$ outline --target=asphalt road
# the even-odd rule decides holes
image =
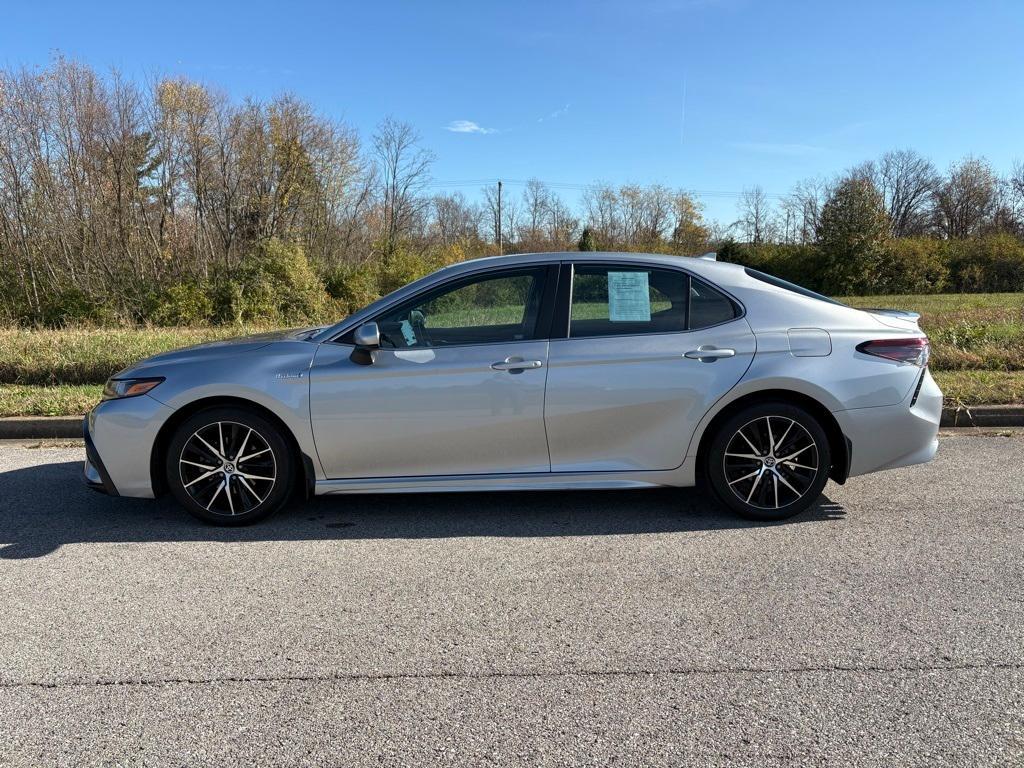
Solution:
[[[202,526],[167,502],[108,499],[79,485],[81,448],[0,447],[0,765],[429,765],[1021,765],[1024,755],[1024,438],[947,436],[934,463],[829,486],[820,508],[784,525],[756,525],[733,520],[695,491],[387,496],[318,500],[253,528],[228,530]]]

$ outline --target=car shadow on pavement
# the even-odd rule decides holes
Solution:
[[[843,520],[846,510],[823,495],[816,506],[795,518],[779,523],[747,522],[726,511],[699,489],[400,494],[356,495],[322,497],[295,503],[273,518],[250,526],[237,528],[210,526],[192,518],[169,496],[153,500],[108,497],[88,490],[81,482],[81,462],[43,464],[0,473],[0,559],[34,558],[53,553],[62,545],[75,543],[300,541],[309,540],[424,539],[454,537],[562,537],[710,531]]]

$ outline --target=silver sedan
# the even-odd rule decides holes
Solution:
[[[912,312],[854,309],[757,271],[711,259],[616,253],[563,253],[488,258],[453,265],[412,283],[332,326],[247,337],[157,355],[117,374],[106,385],[103,401],[85,418],[86,483],[113,496],[154,497],[169,490],[190,513],[214,524],[244,524],[278,511],[294,495],[689,486],[704,481],[722,503],[747,518],[777,521],[813,505],[829,479],[842,484],[851,476],[928,461],[935,453],[943,397],[928,371],[929,344]]]

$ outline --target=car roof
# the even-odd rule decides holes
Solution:
[[[441,270],[446,276],[475,271],[482,268],[496,268],[528,264],[562,262],[599,262],[651,264],[663,264],[667,266],[681,267],[712,280],[741,272],[743,268],[738,265],[702,257],[632,252],[592,252],[571,251],[569,252],[548,252],[513,254],[483,257],[460,262],[448,266]]]

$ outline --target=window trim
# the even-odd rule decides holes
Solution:
[[[742,318],[746,315],[745,306],[728,291],[708,280],[694,274],[685,268],[672,265],[641,262],[615,262],[591,260],[563,261],[559,282],[559,289],[557,297],[558,305],[555,310],[550,340],[576,340],[677,335],[702,331],[722,326]],[[685,276],[687,280],[685,329],[674,331],[629,332],[571,337],[571,304],[575,270],[577,266],[604,268],[609,271],[619,269],[659,270],[677,272]],[[733,305],[736,311],[735,316],[728,320],[694,329],[690,327],[690,291],[693,280],[701,283],[725,296]]]
[[[377,313],[328,341],[355,347],[352,337],[357,327],[370,322],[377,322],[385,315],[423,300],[431,295],[451,291],[473,283],[523,273],[538,272],[541,285],[538,313],[534,333],[527,337],[502,341],[455,343],[434,347],[412,347],[407,349],[435,349],[463,348],[513,344],[548,340],[550,335],[554,296],[557,289],[559,263],[539,262],[534,264],[512,265],[476,271],[436,284],[383,308]],[[380,347],[389,351],[393,348]]]

